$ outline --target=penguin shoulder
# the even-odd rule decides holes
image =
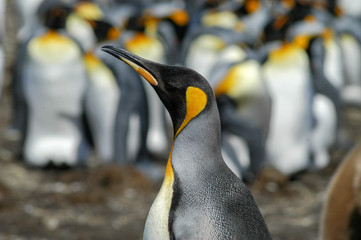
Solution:
[[[78,45],[71,39],[65,35],[64,35],[52,30],[35,37],[29,41],[28,48],[28,54],[34,59],[40,62],[45,63],[56,63],[68,61],[77,57],[81,56],[81,51]]]
[[[305,50],[299,46],[293,43],[285,43],[280,47],[272,50],[269,54],[267,64],[271,63],[272,65],[284,67],[292,65],[296,65],[300,66],[301,65],[308,66],[308,58],[307,54]]]

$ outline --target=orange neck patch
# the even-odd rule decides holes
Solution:
[[[259,5],[261,5],[259,1],[257,0],[248,0],[250,1],[246,1],[245,6],[248,13],[253,13],[258,10],[261,6]]]
[[[205,107],[207,103],[207,96],[201,89],[194,87],[188,87],[186,93],[186,108],[187,110],[185,118],[183,122],[178,130],[175,135],[174,140],[177,136],[191,120],[199,114]],[[172,147],[167,164],[164,182],[168,184],[173,183],[174,179],[173,168],[172,169],[171,158],[172,157],[173,145]],[[173,143],[174,145],[174,141],[173,139]]]
[[[185,118],[183,122],[177,131],[175,137],[183,130],[186,125],[204,109],[207,103],[207,96],[201,89],[194,87],[188,87],[187,91],[186,92],[186,108],[187,110]]]
[[[49,44],[47,45],[54,44],[67,44],[69,43],[69,39],[66,37],[58,33],[54,30],[50,30],[45,34],[43,36],[39,37],[39,42],[41,42],[41,44]]]
[[[99,58],[95,56],[92,52],[87,52],[84,57],[85,64],[87,68],[92,68],[96,66],[101,64],[101,62]]]
[[[132,52],[136,52],[137,48],[141,48],[148,47],[152,44],[152,40],[145,34],[143,33],[136,33],[135,36],[127,41],[126,40],[125,46],[128,50]]]
[[[216,96],[218,96],[222,94],[228,93],[229,90],[234,86],[236,79],[236,75],[237,75],[235,67],[232,67],[221,82],[217,85],[214,91]]]
[[[177,25],[181,26],[185,26],[189,21],[189,17],[186,11],[180,10],[176,10],[176,11],[172,13],[171,18]]]

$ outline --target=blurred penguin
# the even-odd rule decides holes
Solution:
[[[341,108],[340,92],[342,91],[344,84],[343,69],[341,60],[340,48],[338,44],[338,40],[332,29],[326,26],[327,21],[322,22],[313,15],[314,9],[297,4],[296,7],[303,8],[303,15],[293,23],[288,32],[288,36],[289,40],[294,42],[306,50],[310,60],[310,67],[312,75],[314,91],[314,96],[312,105],[313,109],[313,115],[312,144],[311,144],[313,164],[316,169],[323,168],[328,165],[330,160],[328,151],[336,142],[337,135],[341,119]]]
[[[361,18],[361,3],[360,1],[346,0],[336,0],[337,4],[346,15],[354,18],[360,20]]]
[[[179,1],[155,3],[151,5],[145,9],[145,15],[150,15],[156,22],[156,28],[157,34],[162,41],[165,46],[167,55],[167,62],[170,64],[176,64],[180,62],[180,54],[181,44],[188,30],[189,20],[189,14],[185,11],[185,7],[183,3]]]
[[[345,72],[345,83],[341,93],[342,104],[350,105],[361,106],[361,71],[360,67],[361,61],[361,25],[360,21],[350,16],[346,15],[342,12],[338,6],[336,6],[328,10],[335,16],[334,25],[339,41],[341,48],[343,56],[343,64]]]
[[[50,6],[45,12],[43,33],[32,38],[26,46],[25,58],[23,66],[21,82],[28,110],[27,117],[27,126],[24,144],[24,158],[28,165],[42,167],[51,164],[58,166],[66,165],[70,166],[85,165],[88,154],[88,147],[83,134],[83,128],[81,119],[82,109],[82,103],[84,96],[87,82],[85,68],[83,64],[82,53],[79,47],[63,30],[65,26],[65,20],[69,12],[67,7],[54,1],[54,5]]]
[[[214,87],[217,102],[219,106],[220,115],[222,127],[222,138],[224,135],[224,141],[229,141],[234,143],[237,138],[242,139],[246,145],[246,150],[249,154],[248,161],[242,161],[242,159],[248,159],[238,154],[238,161],[242,162],[243,179],[247,181],[252,181],[265,164],[265,139],[267,138],[271,109],[271,99],[266,84],[262,78],[260,65],[255,59],[244,59],[246,60],[237,61],[226,64],[226,74],[218,81],[212,78],[217,74],[212,75],[210,82]],[[218,63],[218,67],[214,68],[213,72],[216,73],[222,72]],[[234,150],[238,153],[242,153],[237,146]]]
[[[40,5],[44,0],[30,0],[24,1],[20,0],[16,0],[15,2],[18,14],[21,22],[20,25],[21,25],[17,35],[17,42],[22,43],[32,36],[34,30],[36,30],[39,25],[40,24],[38,19],[37,12],[38,8]]]
[[[113,73],[118,87],[120,91],[119,97],[116,109],[116,115],[114,118],[114,147],[113,152],[114,162],[118,164],[136,164],[140,162],[147,162],[149,159],[147,153],[146,143],[149,121],[148,116],[147,99],[142,80],[138,74],[125,64],[118,61],[114,61],[114,58],[100,50],[101,44],[95,50],[95,54]],[[112,41],[108,38],[106,42],[118,45],[123,47],[122,38]]]
[[[266,143],[266,150],[269,163],[274,167],[286,175],[292,175],[309,168],[310,150],[309,141],[311,129],[312,111],[312,103],[313,91],[309,61],[306,51],[293,42],[286,42],[287,22],[287,16],[281,15],[267,26],[265,30],[265,42],[268,55],[262,67],[262,72],[271,95],[272,99],[272,108],[269,133]],[[272,45],[268,48],[267,45]]]
[[[243,24],[243,28],[242,32],[250,38],[249,42],[253,45],[258,45],[264,28],[271,19],[272,15],[271,7],[263,0],[245,0],[242,7],[238,9],[237,14],[240,18],[240,20]]]
[[[156,62],[165,63],[167,62],[167,50],[157,32],[157,26],[158,20],[151,15],[147,14],[144,15],[141,13],[130,18],[126,26],[126,30],[122,36],[122,41],[126,49],[131,52],[140,56]],[[146,94],[149,119],[146,145],[150,156],[156,159],[166,160],[171,146],[170,143],[171,134],[170,127],[170,120],[169,116],[165,110],[165,108],[150,85],[142,81]]]
[[[96,154],[101,161],[101,163],[109,163],[114,162],[114,147],[116,116],[121,92],[117,82],[116,77],[110,68],[98,57],[94,51],[87,51],[84,57],[84,60],[89,80],[85,100],[85,109],[86,117],[89,122],[89,125],[95,148]],[[119,31],[108,23],[103,21],[89,20],[92,26],[99,42],[118,39],[119,35]]]
[[[16,0],[15,4],[18,16],[20,20],[20,24],[19,29],[17,33],[17,43],[16,56],[15,63],[12,70],[11,82],[11,86],[13,101],[13,113],[12,122],[10,128],[15,136],[20,136],[24,133],[26,124],[25,121],[26,107],[23,93],[21,83],[23,64],[25,58],[26,50],[29,41],[34,35],[39,34],[39,29],[41,28],[41,24],[39,20],[38,8],[45,0],[34,0],[24,1]]]
[[[80,1],[73,6],[73,10],[69,15],[66,20],[66,32],[79,43],[82,47],[83,51],[87,52],[89,51],[93,51],[97,43],[97,39],[91,24],[88,20],[100,20],[105,16],[101,8],[95,4],[91,2],[85,1]]]

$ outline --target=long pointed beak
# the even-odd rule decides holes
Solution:
[[[144,66],[143,61],[141,58],[123,49],[119,49],[112,46],[107,45],[102,47],[101,50],[108,53],[121,60],[130,66],[134,69],[144,78],[153,86],[157,86],[158,82],[149,70]]]

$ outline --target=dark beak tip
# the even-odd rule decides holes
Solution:
[[[107,52],[113,47],[109,45],[104,45],[106,46],[102,46],[101,49],[103,51]]]

